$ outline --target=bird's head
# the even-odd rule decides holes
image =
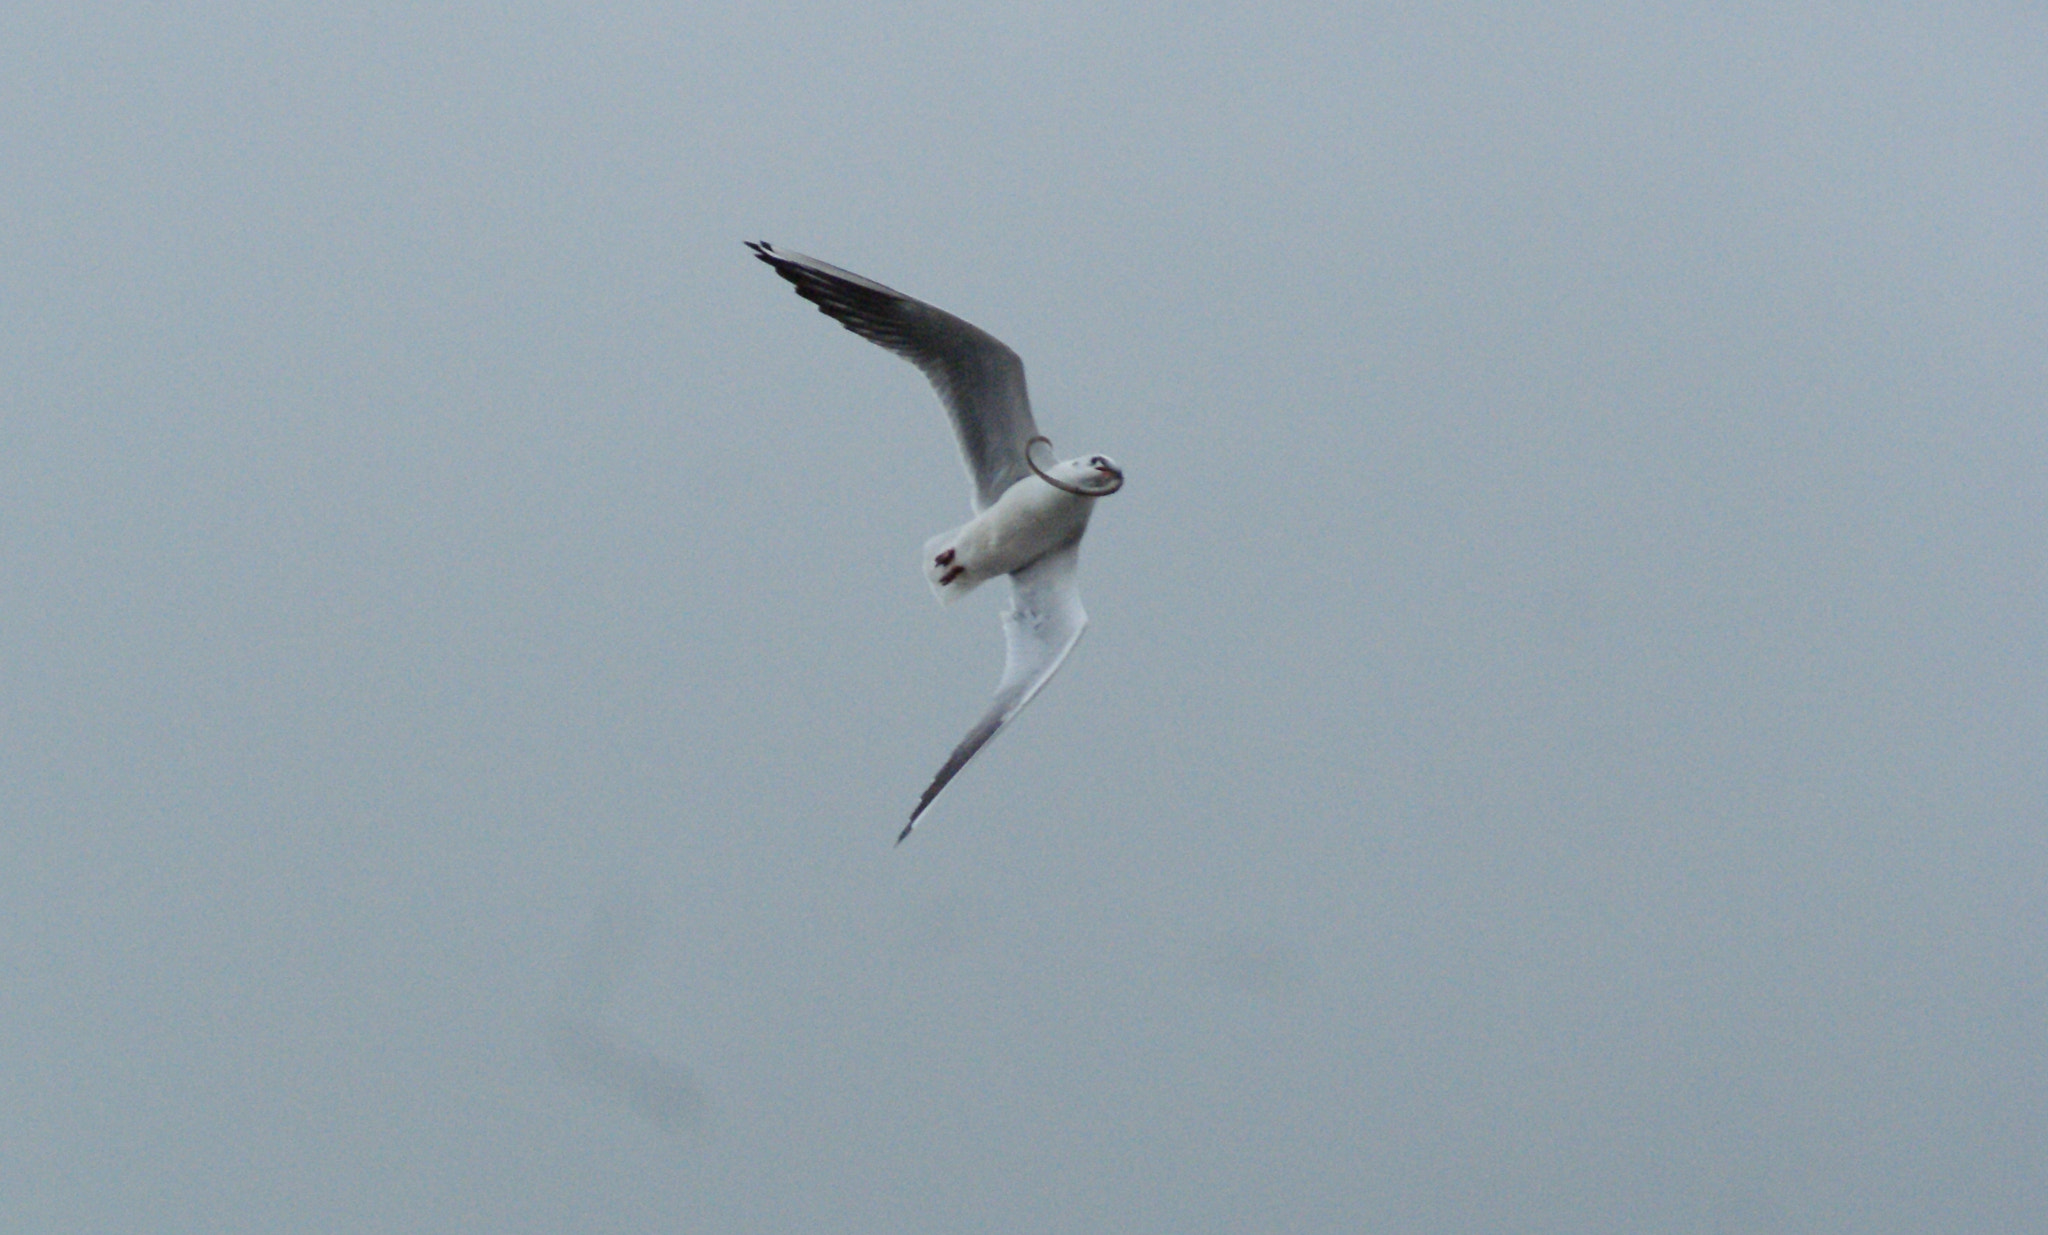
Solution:
[[[1032,471],[1048,484],[1077,496],[1099,498],[1116,492],[1124,484],[1124,473],[1116,463],[1105,455],[1083,456],[1054,463],[1049,467],[1042,467],[1033,456],[1034,449],[1042,442],[1050,451],[1050,440],[1041,436],[1033,438],[1026,448],[1025,458]]]

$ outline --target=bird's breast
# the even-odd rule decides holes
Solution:
[[[958,550],[968,568],[984,578],[1011,573],[1080,538],[1092,509],[1092,500],[1060,491],[1033,476],[1014,483],[1001,497],[962,529]]]

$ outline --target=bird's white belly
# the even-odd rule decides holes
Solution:
[[[960,562],[984,578],[1012,573],[1076,538],[1085,526],[1092,503],[1087,499],[1066,494],[1032,476],[1009,487],[997,502],[960,529]]]
[[[1079,539],[1091,513],[1093,500],[1061,491],[1035,477],[1027,477],[1008,488],[994,504],[954,531],[934,538],[926,545],[926,576],[941,600],[950,602],[984,581],[1017,571],[1046,555]]]

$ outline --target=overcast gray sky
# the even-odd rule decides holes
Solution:
[[[0,1159],[0,1228],[25,1231],[1991,1232],[2048,1227],[2048,429],[2048,21],[2034,4],[1474,5],[606,5],[64,5],[25,0],[0,17]],[[896,849],[903,815],[997,680],[1001,588],[941,611],[916,564],[922,541],[968,514],[943,415],[915,370],[824,320],[740,247],[755,237],[816,255],[945,306],[1012,344],[1060,451],[1114,454],[1131,481],[1098,511],[1082,559],[1091,631],[1055,682]]]

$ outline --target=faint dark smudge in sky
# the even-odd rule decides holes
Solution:
[[[631,960],[642,932],[636,919],[605,904],[594,913],[589,930],[565,973],[561,991],[562,1011],[548,1032],[546,1045],[551,1059],[572,1079],[624,1102],[634,1113],[668,1132],[685,1132],[700,1126],[708,1106],[704,1092],[686,1068],[665,1058],[643,1042],[602,1022],[603,1009]]]
[[[1300,965],[1292,950],[1279,942],[1247,936],[1219,935],[1200,941],[1196,948],[1196,956],[1203,969],[1223,985],[1233,990],[1274,1000],[1283,1000],[1293,995],[1301,985]]]
[[[668,1060],[632,1037],[591,1023],[564,1019],[551,1030],[547,1043],[551,1058],[571,1078],[623,1101],[634,1113],[669,1132],[685,1132],[701,1125],[707,1104],[702,1090],[685,1068]]]

